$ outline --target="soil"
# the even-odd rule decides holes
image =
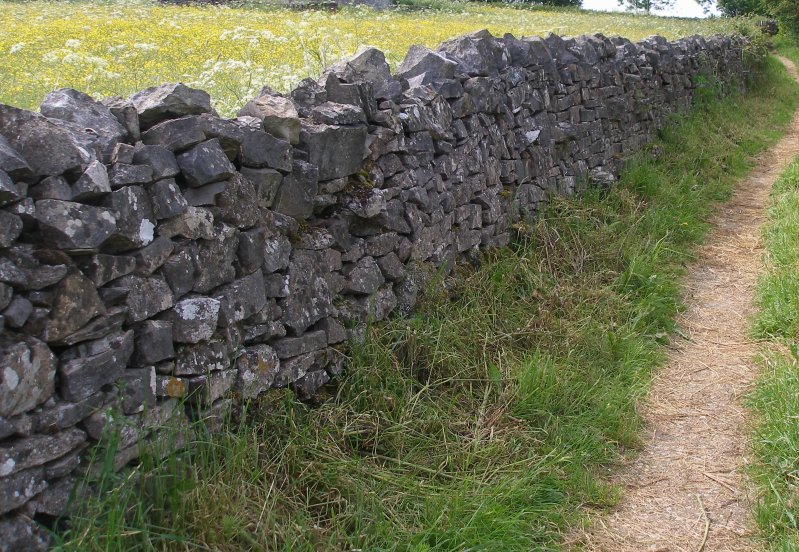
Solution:
[[[799,153],[799,115],[797,111],[787,134],[773,147],[759,156],[755,170],[737,187],[731,200],[719,207],[705,245],[701,247],[684,284],[686,309],[678,319],[680,332],[672,338],[668,361],[656,374],[651,391],[640,407],[647,429],[642,452],[616,479],[623,491],[618,506],[576,539],[578,545],[590,551],[623,552],[721,551],[740,552],[760,549],[752,516],[754,491],[744,476],[749,459],[748,416],[742,399],[751,389],[757,374],[756,356],[759,344],[750,340],[748,331],[754,310],[753,295],[762,263],[761,228],[773,183]],[[795,66],[787,59],[779,58],[795,79],[799,80]]]

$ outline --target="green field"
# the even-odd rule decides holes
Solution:
[[[296,12],[267,6],[219,7],[169,7],[149,2],[0,2],[0,102],[35,109],[48,92],[59,87],[73,87],[96,97],[122,95],[165,82],[181,81],[210,92],[220,114],[232,115],[265,84],[284,92],[305,77],[317,77],[324,67],[355,52],[362,45],[376,46],[385,52],[390,63],[398,65],[412,43],[435,47],[442,41],[464,33],[486,28],[498,36],[509,33],[519,36],[541,35],[550,32],[567,35],[596,32],[639,39],[656,33],[672,38],[695,34],[727,33],[749,23],[737,20],[696,20],[588,12],[572,9],[516,8],[495,4],[435,2],[439,9],[378,11],[353,8],[334,13],[319,11]]]

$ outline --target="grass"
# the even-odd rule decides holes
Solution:
[[[318,77],[324,67],[355,52],[361,44],[382,48],[393,67],[400,63],[412,43],[434,47],[453,36],[486,28],[499,36],[509,32],[519,35],[570,34],[597,32],[637,39],[657,33],[672,38],[695,34],[710,34],[751,27],[747,20],[698,20],[589,12],[572,9],[515,8],[507,5],[429,0],[436,10],[405,9],[377,12],[368,9],[348,8],[336,12],[314,11],[299,12],[253,2],[236,7],[216,6],[170,6],[144,0],[0,2],[0,102],[35,110],[47,92],[60,87],[73,87],[96,97],[129,94],[152,85],[180,81],[209,91],[220,114],[232,115],[265,85],[285,92],[305,77]]]
[[[680,305],[679,281],[695,245],[702,240],[713,204],[728,197],[735,181],[749,171],[751,157],[778,139],[799,101],[799,90],[776,61],[769,60],[763,77],[748,95],[700,105],[691,116],[665,129],[656,147],[630,163],[620,184],[609,190],[591,190],[576,198],[555,198],[536,223],[520,227],[514,247],[489,255],[481,266],[431,286],[416,314],[369,328],[365,340],[351,350],[347,371],[314,409],[296,402],[289,393],[268,393],[211,440],[198,433],[192,452],[169,456],[162,463],[151,459],[125,477],[106,474],[96,483],[103,492],[72,507],[72,522],[58,536],[60,550],[277,550],[520,551],[560,549],[564,533],[584,522],[585,511],[613,504],[618,492],[601,480],[609,467],[638,446],[640,425],[634,403],[648,387],[650,372],[663,358],[663,346]]]

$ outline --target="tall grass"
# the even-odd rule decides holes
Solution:
[[[437,550],[558,550],[566,529],[581,522],[586,509],[612,505],[618,492],[601,480],[610,465],[637,447],[640,423],[633,406],[648,386],[650,370],[663,359],[663,346],[680,304],[679,280],[696,244],[703,238],[714,203],[727,198],[734,183],[751,167],[750,157],[776,141],[799,100],[799,91],[777,62],[769,61],[764,77],[748,95],[701,106],[689,117],[664,130],[657,146],[630,163],[620,184],[608,190],[593,189],[578,198],[555,198],[537,222],[520,228],[514,247],[489,255],[479,268],[461,271],[457,278],[432,285],[415,315],[369,328],[364,342],[351,348],[347,371],[313,409],[297,402],[287,393],[273,392],[248,406],[245,414],[212,439],[198,438],[191,453],[170,456],[161,466],[147,464],[132,477],[105,477],[105,493],[76,505],[70,525],[59,536],[63,550]]]

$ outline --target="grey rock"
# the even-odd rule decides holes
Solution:
[[[129,255],[135,262],[135,268],[134,273],[140,276],[148,276],[163,265],[173,252],[174,248],[174,244],[171,239],[160,236],[144,247]]]
[[[70,346],[88,340],[95,340],[103,337],[109,334],[120,330],[127,317],[127,307],[114,306],[104,315],[97,316],[80,329],[64,338],[53,343],[59,346],[65,345]]]
[[[361,168],[366,152],[366,146],[367,130],[365,126],[336,126],[313,124],[303,124],[301,135],[301,146],[309,152],[309,163],[316,165],[319,169],[319,180],[329,180],[354,174]]]
[[[3,171],[0,171],[0,206],[21,200],[23,195],[18,187],[14,183],[9,175]]]
[[[153,213],[157,220],[167,219],[178,216],[184,213],[188,207],[188,203],[183,195],[174,179],[168,178],[156,182],[150,186],[148,188],[153,209]]]
[[[221,370],[194,377],[188,378],[188,389],[187,402],[204,406],[210,405],[215,401],[223,397],[232,388],[236,378],[236,370]]]
[[[179,298],[193,289],[195,280],[195,271],[193,259],[188,250],[183,250],[178,252],[167,260],[162,268],[161,272],[172,291],[175,298]]]
[[[238,358],[236,364],[237,374],[234,388],[246,399],[255,398],[271,386],[280,368],[280,360],[272,347],[262,344],[246,347],[244,351]]]
[[[21,234],[23,227],[22,219],[18,216],[4,211],[0,211],[0,248],[7,248],[13,244]]]
[[[264,228],[256,227],[254,229],[241,233],[239,237],[239,241],[236,266],[238,276],[242,276],[253,273],[261,267],[264,261],[264,249],[266,232]]]
[[[311,400],[324,385],[330,381],[330,376],[324,369],[309,372],[291,384],[292,390],[297,394],[299,399],[303,401]]]
[[[410,79],[425,74],[432,79],[453,79],[457,67],[457,63],[425,47],[413,44],[410,48],[404,60],[397,70],[395,75],[399,78]]]
[[[151,317],[158,313],[170,308],[173,304],[173,297],[171,289],[164,280],[157,277],[151,277],[147,278],[130,274],[115,281],[114,286],[128,291],[125,302],[128,309],[128,323],[139,322]]]
[[[142,134],[142,144],[149,146],[160,146],[172,152],[181,152],[207,139],[202,127],[201,123],[196,117],[185,117],[180,119],[168,120],[160,123],[154,126]]]
[[[44,479],[44,469],[40,467],[36,467],[0,479],[0,515],[5,514],[25,504],[47,488],[47,483]]]
[[[245,319],[262,310],[267,303],[263,273],[259,270],[222,287],[215,292],[214,297],[220,302],[219,317],[219,325],[228,326]]]
[[[111,192],[111,185],[106,167],[100,161],[95,161],[89,164],[87,168],[78,180],[71,186],[71,196],[73,200],[81,202],[101,197]]]
[[[16,180],[27,180],[31,178],[32,174],[30,167],[23,157],[11,146],[6,138],[0,134],[0,171],[4,172]]]
[[[33,306],[30,301],[23,297],[18,295],[13,299],[8,307],[2,312],[6,326],[13,328],[21,328],[28,319],[32,312]]]
[[[263,268],[265,275],[282,270],[288,267],[292,248],[290,241],[285,236],[273,236],[265,240],[264,245],[264,257]]]
[[[209,372],[228,369],[230,362],[229,351],[224,341],[220,340],[210,340],[212,341],[182,345],[178,349],[174,375],[179,376],[204,374]]]
[[[73,477],[65,477],[50,485],[36,496],[34,503],[34,508],[37,514],[44,514],[53,517],[57,517],[65,515],[70,504],[70,500],[71,494],[76,485],[76,479]]]
[[[18,515],[7,517],[0,520],[0,551],[5,552],[46,552],[49,548],[51,539],[49,533],[42,527],[28,517],[23,515]]]
[[[293,161],[291,145],[288,141],[277,138],[266,132],[249,130],[244,133],[240,154],[240,160],[242,165],[255,168],[270,168],[287,172],[291,170]]]
[[[79,266],[82,271],[98,288],[115,279],[133,272],[136,266],[136,259],[126,256],[117,256],[105,254],[96,254],[79,262]]]
[[[326,102],[313,108],[312,113],[312,119],[314,123],[330,125],[353,125],[366,124],[367,121],[365,112],[360,107],[352,105]]]
[[[9,305],[13,297],[13,290],[10,285],[0,283],[0,309],[3,309]]]
[[[5,443],[0,446],[0,477],[4,477],[18,473],[33,467],[40,466],[50,461],[63,456],[85,440],[85,433],[78,429],[72,428],[54,435],[37,435]]]
[[[316,166],[302,161],[295,161],[292,172],[284,177],[275,198],[273,208],[280,213],[301,220],[309,218],[313,212],[313,200],[318,192],[318,170]]]
[[[146,246],[154,240],[155,218],[149,196],[142,186],[127,186],[108,194],[103,203],[113,213],[116,220],[116,229],[104,244],[104,248],[109,252],[121,252]]]
[[[29,189],[29,197],[35,200],[46,199],[54,199],[66,201],[72,200],[73,196],[73,192],[71,187],[67,180],[62,176],[51,176],[44,179],[34,186]]]
[[[283,323],[297,333],[301,333],[313,324],[330,314],[332,305],[331,295],[327,283],[319,271],[321,255],[316,252],[298,250],[294,252],[288,270],[288,296],[279,303],[283,311]]]
[[[81,273],[73,273],[66,276],[60,283],[55,291],[53,305],[49,318],[44,325],[43,339],[48,342],[58,342],[80,329],[96,315],[105,313],[105,307],[97,293],[95,285]]]
[[[159,225],[158,230],[159,235],[166,237],[171,237],[178,236],[193,240],[201,239],[206,240],[212,240],[214,237],[214,221],[213,214],[206,209],[191,206],[187,206],[183,213],[167,220]]]
[[[257,199],[257,205],[262,208],[270,208],[272,207],[284,176],[279,172],[273,169],[261,168],[242,167],[240,171],[243,177],[249,180],[254,185]]]
[[[14,338],[0,338],[0,365],[3,369],[0,381],[0,416],[8,418],[29,411],[49,398],[53,393],[57,360],[46,344],[30,336]]]
[[[117,120],[125,129],[127,133],[127,138],[132,141],[137,141],[140,137],[140,127],[138,118],[138,114],[132,103],[120,97],[109,97],[101,100],[101,103],[107,107]]]
[[[346,293],[363,294],[370,294],[376,291],[385,281],[380,269],[373,257],[365,256],[356,263],[346,267],[341,271],[346,278],[346,280],[343,291]]]
[[[220,301],[214,298],[202,297],[195,297],[181,300],[174,306],[172,316],[172,339],[177,342],[184,343],[196,343],[210,339],[216,329],[220,310]]]
[[[51,119],[59,119],[76,125],[81,128],[89,130],[96,136],[100,149],[104,156],[109,157],[115,145],[123,140],[128,132],[105,105],[92,99],[90,96],[72,89],[64,88],[49,93],[45,98],[40,107],[41,114]]]
[[[133,358],[136,366],[142,366],[153,365],[164,360],[174,358],[175,352],[173,343],[174,331],[172,322],[163,320],[147,320],[135,328],[135,353]]]
[[[274,379],[273,384],[277,388],[285,387],[291,383],[298,380],[308,372],[313,366],[315,358],[315,353],[308,353],[303,355],[289,359],[283,360],[279,366],[279,370]]]
[[[124,414],[129,415],[141,412],[152,407],[155,403],[156,398],[155,395],[156,387],[155,378],[156,376],[154,367],[150,366],[145,368],[135,369],[126,369],[120,381],[120,393],[122,410]]]
[[[327,101],[327,92],[325,88],[312,79],[306,78],[301,81],[298,85],[291,93],[291,97],[294,102],[301,117],[309,117],[311,108]]]
[[[72,202],[45,199],[36,202],[36,208],[35,215],[45,244],[59,249],[68,250],[95,249],[100,246],[115,232],[117,224],[117,218],[111,210]]]
[[[223,221],[239,228],[250,228],[256,225],[260,219],[260,213],[258,196],[255,187],[251,181],[237,173],[231,179],[226,182],[223,190],[217,198],[216,203],[220,210]]]
[[[146,129],[161,121],[168,119],[173,119],[185,116],[213,112],[210,103],[210,96],[204,91],[190,88],[181,83],[163,85],[146,89],[131,96],[129,100],[137,110],[139,118],[139,123],[142,129]]]
[[[78,402],[60,402],[46,407],[36,414],[36,430],[40,433],[55,433],[73,426],[84,419],[111,399],[113,394],[98,393]],[[52,474],[54,466],[48,464],[48,478],[58,476]]]
[[[96,153],[85,146],[85,136],[81,136],[80,129],[72,127],[67,123],[59,124],[40,115],[10,106],[0,104],[0,135],[4,136],[11,148],[27,161],[33,174],[37,176],[59,175],[86,165],[96,159]]]
[[[135,151],[135,147],[126,143],[116,143],[111,153],[110,160],[111,164],[121,163],[126,164],[132,164],[133,162]]]
[[[234,175],[235,168],[229,160],[220,145],[218,139],[215,138],[201,143],[184,153],[178,155],[177,160],[183,175],[190,186],[197,187],[227,179]]]
[[[152,168],[146,165],[137,165],[117,163],[111,166],[108,176],[111,188],[119,188],[124,186],[139,185],[147,184],[153,181],[153,172]]]
[[[196,207],[201,206],[215,206],[219,194],[223,192],[227,185],[226,181],[220,181],[198,187],[190,188],[185,189],[183,193],[184,198],[188,205]]]
[[[299,337],[286,337],[275,341],[272,345],[277,354],[278,358],[283,359],[294,357],[307,353],[323,349],[328,345],[326,332],[320,330],[306,333]]]
[[[178,175],[180,171],[175,155],[166,147],[159,145],[146,145],[143,143],[138,143],[135,148],[132,163],[150,167],[152,171],[152,178],[155,180],[174,177]],[[196,144],[206,138],[203,134],[197,141]]]
[[[215,226],[213,239],[199,242],[195,263],[195,276],[194,291],[201,293],[206,293],[214,288],[232,281],[235,277],[235,269],[233,265],[238,247],[238,232],[235,228],[222,224]]]
[[[259,96],[249,102],[238,112],[238,116],[251,116],[261,120],[265,130],[274,136],[293,144],[297,144],[299,140],[300,122],[297,110],[292,100],[265,89]]]
[[[58,369],[59,377],[59,394],[68,401],[76,402],[81,401],[100,391],[102,387],[115,382],[124,374],[126,366],[134,350],[134,332],[130,330],[108,336],[99,340],[78,345],[70,356],[82,354],[67,361],[63,357]]]

